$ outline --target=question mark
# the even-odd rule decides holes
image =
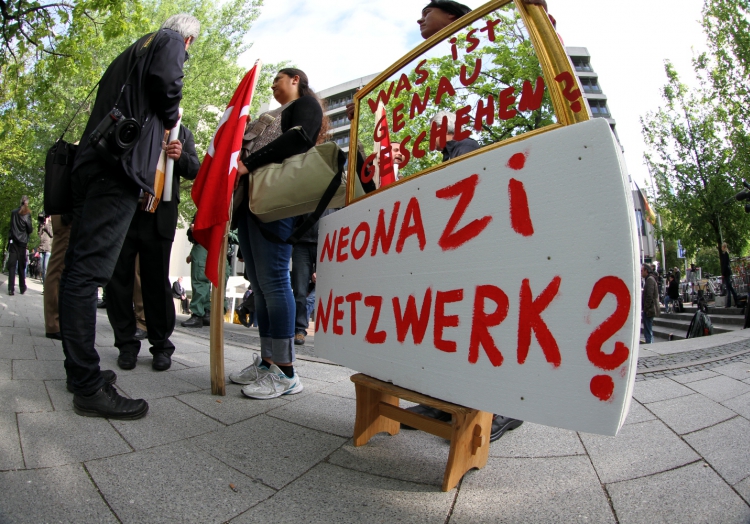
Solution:
[[[615,296],[617,303],[614,313],[597,327],[587,340],[586,348],[588,360],[597,367],[604,370],[612,371],[628,360],[630,349],[620,341],[615,342],[614,351],[610,354],[605,353],[602,349],[603,344],[613,336],[623,327],[629,318],[632,299],[627,285],[620,278],[613,276],[606,276],[597,281],[592,290],[588,304],[589,309],[597,309],[606,295],[611,293]],[[614,382],[609,375],[597,375],[591,380],[590,387],[591,393],[602,401],[606,401],[610,399],[614,391]]]
[[[581,96],[581,91],[577,88],[577,83],[570,72],[564,71],[555,77],[556,82],[563,84],[563,94],[568,101],[571,102],[571,109],[576,113],[580,112],[582,108],[581,102],[578,100]]]

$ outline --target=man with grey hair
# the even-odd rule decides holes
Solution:
[[[452,159],[480,148],[480,144],[476,140],[469,138],[459,141],[453,140],[455,132],[455,122],[456,118],[454,113],[443,111],[439,111],[431,120],[431,126],[436,130],[441,130],[440,133],[432,133],[437,136],[435,141],[436,145],[441,151],[443,155],[443,162]],[[443,133],[445,136],[445,141],[443,141]]]
[[[178,121],[183,82],[183,66],[188,48],[198,35],[200,24],[193,16],[181,14],[170,17],[158,31],[144,36],[120,54],[109,66],[100,80],[97,95],[72,168],[73,220],[60,287],[60,323],[68,387],[74,394],[73,407],[76,413],[83,416],[129,419],[138,419],[148,412],[146,400],[122,398],[112,385],[117,380],[114,371],[100,371],[98,353],[95,347],[97,287],[105,287],[111,278],[127,232],[140,199],[148,194],[156,195],[155,183],[156,167],[168,132]]]

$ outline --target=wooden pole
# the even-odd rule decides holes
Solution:
[[[228,246],[228,235],[231,219],[231,207],[230,209],[230,219],[227,223],[218,263],[218,286],[213,287],[211,295],[210,336],[210,366],[212,395],[226,396],[224,361],[224,308],[226,269],[226,258]]]

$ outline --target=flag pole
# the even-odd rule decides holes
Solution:
[[[225,232],[220,251],[217,286],[213,286],[211,294],[210,337],[210,366],[212,395],[226,396],[224,362],[224,312],[226,280],[226,259],[228,248],[228,234],[230,226],[232,209],[230,205],[230,216],[225,228]]]

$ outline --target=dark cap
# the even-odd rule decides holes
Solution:
[[[428,5],[423,8],[423,10],[429,8],[436,8],[459,18],[469,13],[471,9],[463,4],[450,0],[432,0]]]

